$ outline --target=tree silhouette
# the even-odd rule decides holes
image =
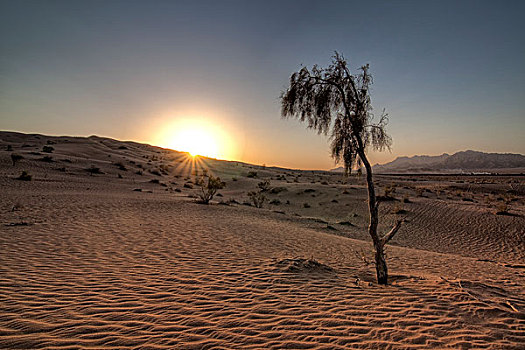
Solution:
[[[352,167],[365,165],[368,191],[368,201],[370,218],[368,231],[373,241],[375,252],[375,261],[378,284],[388,284],[388,273],[384,251],[384,246],[392,239],[399,229],[402,221],[398,221],[392,229],[381,238],[378,233],[378,202],[376,197],[371,166],[366,154],[369,148],[380,151],[390,148],[392,141],[390,136],[386,133],[385,128],[388,122],[388,115],[383,111],[378,121],[374,123],[370,95],[370,86],[372,82],[368,64],[361,67],[357,75],[352,74],[344,57],[336,52],[330,65],[326,68],[321,68],[315,65],[309,70],[306,66],[291,75],[289,87],[281,94],[281,114],[283,118],[293,117],[307,123],[307,127],[315,130],[320,134],[328,134],[331,129],[331,155],[336,161],[343,163],[346,175],[351,172]]]

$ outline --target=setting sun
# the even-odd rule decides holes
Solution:
[[[158,144],[165,147],[178,151],[187,152],[193,156],[202,156],[220,159],[232,159],[234,148],[232,144],[232,138],[223,127],[219,127],[220,124],[210,118],[179,118],[163,126],[158,135]]]
[[[208,130],[198,127],[189,127],[180,130],[174,135],[172,143],[170,144],[171,148],[190,153],[193,157],[198,155],[215,158],[219,157],[217,142],[214,135]]]

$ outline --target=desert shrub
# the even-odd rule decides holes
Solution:
[[[262,192],[268,192],[270,189],[270,181],[266,180],[263,181],[258,183],[258,187],[261,193]]]
[[[32,175],[31,175],[26,171],[22,171],[21,175],[18,177],[17,178],[18,180],[27,181],[31,181],[32,179]]]
[[[162,176],[162,174],[160,173],[158,169],[153,169],[148,171],[150,172],[150,173],[157,176]]]
[[[305,202],[304,204],[303,202],[303,207],[306,208],[310,208],[311,207],[309,203]]]
[[[25,158],[23,156],[18,154],[12,153],[11,156],[11,158],[13,166],[15,166],[17,162]]]
[[[193,189],[193,185],[190,183],[185,183],[183,186],[184,188]]]
[[[250,171],[246,176],[246,177],[251,178],[256,178],[257,176],[257,172],[253,171]]]
[[[118,149],[122,150],[126,150],[129,148],[123,145],[121,146],[119,146]]]
[[[143,171],[141,170],[139,170],[134,173],[138,175],[143,175]]]
[[[9,151],[13,151],[12,145],[7,145],[7,149],[5,150]]]
[[[52,153],[54,150],[55,149],[51,146],[45,145],[44,147],[43,145],[42,152],[48,153]]]
[[[497,203],[496,208],[497,211],[496,212],[497,215],[507,215],[511,214],[509,212],[510,209],[509,204],[506,200],[505,202],[499,203]]]
[[[284,191],[287,191],[287,188],[285,187],[275,187],[273,188],[268,192],[272,194],[277,194]]]
[[[208,204],[210,200],[212,200],[214,196],[218,190],[224,188],[226,184],[218,177],[211,175],[210,174],[207,178],[204,173],[195,183],[200,186],[201,192],[197,195],[199,195],[200,199],[199,203]]]
[[[407,212],[404,208],[402,204],[400,203],[396,203],[396,204],[393,208],[392,213],[397,215],[406,214]]]
[[[276,205],[280,205],[281,203],[282,202],[278,199],[274,199],[270,201],[269,204]]]
[[[393,185],[389,185],[391,186],[385,186],[384,189],[384,196],[387,197],[393,197],[396,191],[396,187]]]
[[[120,162],[115,163],[113,164],[118,168],[120,169],[118,170],[127,171],[127,168]]]
[[[123,178],[121,174],[119,173],[117,177],[120,179],[122,179]]]
[[[239,180],[235,177],[232,177],[232,181],[234,181],[234,182]]]
[[[97,174],[105,174],[99,169],[101,168],[96,167],[93,165],[89,166],[91,167],[85,169],[86,171],[90,173],[90,175]]]
[[[52,140],[47,140],[46,143],[47,145],[51,145],[56,144],[56,142]]]
[[[151,183],[158,184],[161,182],[157,179],[151,179],[149,182]]]
[[[40,161],[47,162],[53,162],[53,158],[50,156],[44,156],[44,157],[39,159]]]
[[[405,195],[403,198],[403,203],[411,203],[411,201],[408,195]]]
[[[257,191],[251,191],[253,192],[249,192],[248,195],[251,201],[256,208],[262,208],[264,204],[264,203],[267,199],[263,192]]]
[[[338,200],[334,199],[330,202],[334,203],[338,203]]]

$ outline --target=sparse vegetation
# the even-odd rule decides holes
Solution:
[[[22,171],[22,173],[16,179],[24,181],[31,181],[32,179],[32,175],[31,175],[26,171]]]
[[[258,191],[252,191],[248,193],[248,196],[253,204],[256,208],[262,208],[267,198],[262,192]]]
[[[124,165],[123,163],[119,162],[113,164],[120,170],[123,171],[127,171],[127,169]]]
[[[86,171],[90,173],[90,175],[97,174],[105,174],[99,169],[101,168],[96,167],[93,165],[92,164],[89,168],[85,169]]]
[[[204,172],[200,178],[196,180],[196,184],[200,187],[200,193],[197,193],[200,199],[198,203],[207,204],[211,201],[218,190],[224,188],[226,184],[218,177],[211,175],[207,176]]]
[[[266,180],[263,181],[258,183],[258,187],[260,192],[268,192],[270,189],[270,181]]]
[[[47,145],[45,145],[44,147],[43,145],[42,152],[47,153],[52,153],[54,151],[54,147]]]
[[[23,156],[18,154],[13,153],[9,156],[11,157],[12,165],[15,166],[17,162],[18,162],[23,159],[25,158]]]
[[[254,171],[250,171],[246,176],[246,177],[251,178],[255,178],[259,175],[256,174],[258,173]]]
[[[52,156],[44,156],[44,157],[39,159],[40,161],[47,162],[53,162],[53,160]]]

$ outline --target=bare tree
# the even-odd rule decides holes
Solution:
[[[328,134],[331,129],[331,155],[338,162],[343,162],[346,174],[351,173],[351,167],[365,165],[368,191],[368,201],[370,218],[368,230],[375,248],[375,263],[378,283],[387,285],[388,281],[388,273],[384,250],[385,245],[392,239],[399,229],[402,221],[398,221],[390,231],[381,237],[378,233],[378,202],[376,198],[371,166],[366,154],[369,147],[379,151],[390,148],[392,142],[390,136],[386,133],[385,128],[388,122],[388,115],[383,111],[378,121],[374,123],[370,95],[370,86],[372,82],[368,64],[361,67],[357,75],[352,74],[343,56],[336,52],[332,59],[332,63],[326,68],[321,68],[315,65],[309,70],[306,66],[291,75],[289,87],[281,95],[281,114],[283,118],[293,117],[307,123],[309,128],[316,130],[320,134]]]

